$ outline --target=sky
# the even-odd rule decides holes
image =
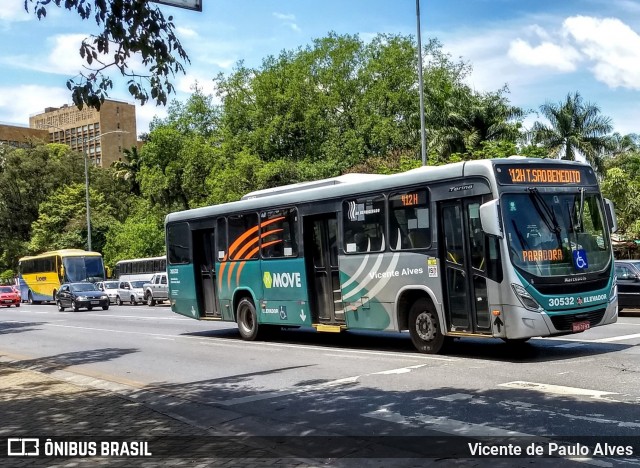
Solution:
[[[525,121],[525,128],[540,118],[536,112],[543,103],[560,103],[570,93],[579,92],[585,101],[598,105],[602,115],[610,117],[615,131],[624,134],[640,132],[640,0],[420,0],[422,44],[435,37],[451,55],[469,62],[473,68],[467,83],[478,91],[495,91],[507,84],[510,102],[532,112]],[[168,99],[187,100],[195,83],[206,93],[216,95],[212,78],[219,73],[230,74],[239,60],[249,67],[259,67],[265,57],[306,46],[330,33],[357,35],[366,42],[379,33],[417,35],[416,0],[252,0],[203,0],[203,11],[199,12],[158,4],[165,16],[173,15],[178,35],[191,60],[186,75],[179,74],[173,79],[178,91]],[[82,21],[77,14],[49,5],[47,17],[41,21],[24,11],[24,0],[0,0],[0,123],[28,126],[28,116],[72,102],[65,80],[78,74],[82,62],[77,52],[82,39],[97,31],[94,20]],[[136,108],[138,133],[146,132],[151,118],[166,116],[166,108],[148,103]],[[124,80],[116,80],[110,98],[134,103]]]

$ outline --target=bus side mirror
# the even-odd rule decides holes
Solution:
[[[503,235],[500,219],[499,208],[499,201],[495,199],[480,205],[480,219],[482,228],[485,234],[497,237],[502,239]]]
[[[611,200],[604,198],[605,204],[606,215],[609,227],[610,232],[613,233],[617,232],[618,228],[617,219],[615,213],[614,206]]]

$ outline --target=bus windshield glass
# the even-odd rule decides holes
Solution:
[[[104,271],[102,257],[65,257],[63,260],[65,271],[66,280],[70,282],[77,282],[88,281],[95,282],[104,280]]]
[[[528,273],[537,276],[564,276],[602,271],[606,267],[611,258],[610,244],[601,199],[596,193],[587,193],[582,189],[575,193],[546,193],[532,187],[525,193],[509,193],[503,195],[502,202],[507,239],[511,259],[514,265]]]

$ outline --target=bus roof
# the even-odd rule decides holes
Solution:
[[[127,259],[123,259],[116,262],[116,265],[126,262],[138,262],[149,261],[162,260],[166,259],[166,256],[159,256],[157,257],[147,257],[143,258]]]
[[[34,259],[53,256],[58,255],[62,257],[94,256],[99,257],[102,255],[98,252],[91,251],[87,251],[80,249],[61,249],[45,252],[37,255],[31,256],[26,256],[19,259],[19,261]]]
[[[404,186],[408,186],[431,182],[437,182],[471,176],[487,177],[494,173],[494,167],[502,164],[545,165],[551,164],[590,167],[586,164],[574,161],[540,158],[526,158],[518,156],[505,158],[490,159],[460,162],[437,166],[424,166],[400,173],[388,175],[368,174],[352,174],[345,178],[343,176],[306,183],[296,184],[251,192],[238,201],[171,213],[166,216],[165,223],[202,218],[224,214],[262,209],[339,198],[355,194],[382,191]]]

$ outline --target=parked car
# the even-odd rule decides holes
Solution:
[[[153,306],[157,303],[161,303],[166,300],[168,300],[168,292],[167,273],[155,273],[150,281],[144,284],[145,299],[148,306]]]
[[[105,293],[109,298],[110,303],[116,303],[117,296],[117,292],[119,287],[119,281],[105,281],[96,283],[97,288]]]
[[[634,308],[640,308],[640,260],[615,260],[615,273],[617,277],[618,300],[619,310]]]
[[[121,306],[125,301],[135,305],[144,301],[144,281],[138,280],[140,281],[121,281],[117,290],[116,303]]]
[[[11,286],[0,286],[0,306],[12,307],[10,305],[15,305],[16,307],[20,307],[21,299],[20,294]]]
[[[90,311],[95,307],[102,307],[103,310],[108,310],[109,306],[109,298],[105,293],[97,289],[93,283],[85,282],[80,282],[76,283],[66,283],[61,286],[56,296],[56,303],[59,311],[64,311],[67,307],[72,308],[75,312],[81,308],[85,308]]]

